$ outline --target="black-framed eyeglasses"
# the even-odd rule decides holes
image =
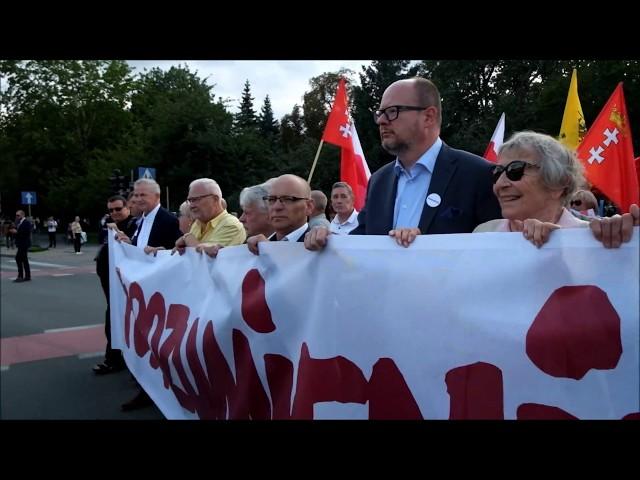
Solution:
[[[215,196],[215,194],[207,194],[203,195],[194,197],[187,198],[187,202],[192,203],[196,203],[200,201],[202,199],[211,196]]]
[[[429,108],[428,106],[423,107],[417,106],[394,105],[384,108],[386,109],[377,110],[373,112],[374,121],[377,122],[383,114],[386,117],[387,121],[391,122],[398,118],[400,112],[405,111],[420,111]]]
[[[527,167],[538,168],[540,166],[533,164],[529,163],[522,160],[514,160],[505,166],[501,165],[496,165],[493,169],[493,182],[496,183],[504,171],[508,179],[512,181],[518,181],[522,178]]]
[[[309,200],[309,198],[284,195],[282,196],[263,196],[262,199],[269,205],[274,205],[279,199],[282,204],[286,205],[290,205],[297,201],[304,200]]]
[[[570,204],[572,207],[575,206],[580,207],[582,204],[582,200],[578,199],[579,200],[572,200],[570,203]]]
[[[124,207],[117,207],[113,208],[108,208],[108,212],[110,213],[114,212],[118,212],[122,211]]]

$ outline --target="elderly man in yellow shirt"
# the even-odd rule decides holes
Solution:
[[[222,206],[222,192],[217,182],[208,178],[201,178],[195,180],[190,184],[188,198],[191,213],[194,220],[190,230],[176,241],[174,250],[183,255],[185,247],[198,247],[197,251],[204,251],[210,254],[209,250],[215,250],[227,246],[240,245],[245,241],[246,235],[243,225],[236,217],[228,213]]]

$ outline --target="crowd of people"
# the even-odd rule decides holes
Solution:
[[[126,366],[121,352],[111,348],[109,300],[109,280],[107,234],[111,228],[117,241],[128,243],[154,256],[159,250],[171,250],[173,254],[183,254],[188,247],[214,258],[222,248],[244,244],[257,256],[260,252],[260,243],[270,241],[302,242],[309,251],[321,251],[334,235],[388,235],[403,247],[409,247],[419,235],[494,232],[519,232],[537,247],[543,245],[557,228],[589,228],[605,248],[615,248],[631,239],[633,227],[640,224],[640,211],[637,205],[632,206],[629,213],[607,217],[597,216],[598,205],[583,176],[581,165],[575,154],[551,136],[529,131],[517,132],[500,147],[497,163],[493,164],[474,154],[447,145],[440,137],[442,109],[439,91],[432,82],[422,77],[395,81],[384,91],[379,108],[374,113],[382,145],[395,159],[375,172],[370,178],[364,208],[359,212],[354,209],[354,193],[348,182],[335,182],[328,197],[324,192],[312,189],[306,180],[295,175],[285,174],[245,188],[240,192],[239,201],[242,212],[239,218],[228,212],[219,183],[209,178],[197,178],[192,181],[176,216],[160,205],[160,186],[152,179],[138,179],[129,198],[116,195],[108,198],[99,241],[103,244],[97,256],[97,272],[106,298],[105,329],[107,344],[104,360],[94,367],[94,373],[101,375],[123,370]],[[140,387],[134,398],[121,406],[124,411],[153,404]],[[26,236],[20,233],[32,227],[19,210],[14,229],[24,250]],[[76,252],[80,253],[81,225],[77,216],[71,227]],[[16,255],[21,278],[25,254]],[[55,230],[58,226],[47,222],[47,228]],[[29,278],[28,262],[24,278]]]

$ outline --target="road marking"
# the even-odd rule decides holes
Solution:
[[[80,330],[98,327],[105,325],[103,324],[94,324],[90,325],[86,325],[82,326],[70,327],[55,329],[49,329],[44,331],[44,333],[54,333],[71,331]]]
[[[69,273],[64,273],[62,274],[53,274],[50,276],[55,277],[60,277],[69,276],[73,276],[73,274]]]
[[[13,270],[18,270],[17,265],[8,263],[4,263],[3,262],[2,267],[3,270],[7,268]],[[42,269],[32,268],[31,267],[30,271],[39,271]]]
[[[101,352],[86,353],[78,355],[78,359],[85,359],[97,357],[104,355],[104,351],[99,351]]]
[[[0,366],[5,367],[26,362],[71,356],[77,357],[82,354],[93,353],[104,349],[106,342],[104,331],[104,325],[100,325],[93,328],[69,329],[63,329],[66,331],[56,331],[52,333],[46,333],[15,337],[0,338]]]
[[[0,371],[5,371],[9,370],[9,365],[4,365],[0,366]]]
[[[29,263],[35,265],[40,266],[51,267],[67,269],[68,268],[73,268],[72,266],[59,264],[50,263],[35,261],[29,259]]]

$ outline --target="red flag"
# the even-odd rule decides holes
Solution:
[[[638,178],[638,183],[640,186],[640,157],[637,157],[635,160],[635,166]]]
[[[371,174],[365,159],[354,123],[350,119],[348,113],[348,104],[344,79],[340,79],[332,108],[322,138],[326,142],[341,147],[341,159],[340,180],[349,184],[353,189],[355,198],[354,203],[355,209],[359,211],[364,206],[368,181]]]
[[[502,113],[496,128],[494,132],[490,142],[483,156],[486,159],[494,163],[498,162],[497,161],[497,157],[498,151],[502,144],[504,140],[505,124],[505,113]]]
[[[578,156],[584,167],[587,180],[601,191],[624,212],[628,212],[630,204],[639,203],[638,175],[635,170],[631,131],[621,81],[618,85],[577,149]]]

